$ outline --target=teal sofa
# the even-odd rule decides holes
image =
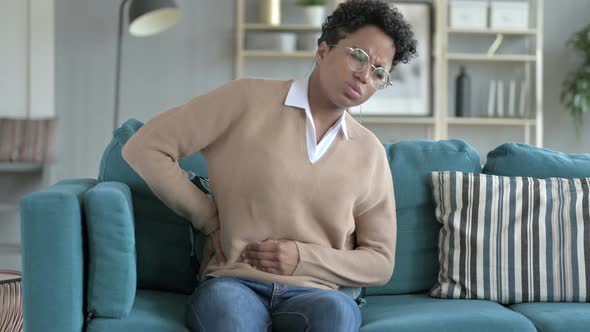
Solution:
[[[114,132],[114,138],[105,150],[97,179],[64,180],[26,196],[21,201],[23,259],[24,327],[26,332],[131,331],[187,331],[184,325],[185,301],[197,285],[195,276],[204,239],[187,221],[172,212],[155,197],[146,184],[127,164],[121,156],[121,147],[143,124],[140,120],[130,119]],[[568,155],[519,144],[506,144],[488,154],[488,162],[482,170],[479,153],[462,140],[434,141],[417,141],[385,145],[393,175],[397,206],[398,230],[395,272],[387,285],[367,288],[365,294],[366,303],[361,308],[363,319],[361,331],[369,332],[378,331],[588,331],[590,327],[590,303],[527,303],[505,306],[489,301],[430,298],[428,291],[436,283],[438,271],[438,235],[440,226],[435,217],[430,172],[445,170],[506,175],[555,176],[590,176],[590,155]],[[132,231],[118,231],[112,246],[95,241],[89,232],[116,219],[133,224]],[[197,153],[178,162],[189,174],[207,175],[206,161]],[[109,267],[109,261],[103,256],[95,261],[94,252],[107,253],[129,243],[135,244],[124,258],[124,263]],[[87,197],[93,189],[97,194]]]

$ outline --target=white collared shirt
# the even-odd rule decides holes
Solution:
[[[331,126],[322,138],[319,143],[316,144],[317,136],[314,122],[309,105],[308,94],[308,88],[309,76],[301,80],[294,80],[285,99],[285,105],[304,109],[306,116],[306,134],[308,158],[312,164],[319,160],[332,144],[338,133],[341,129],[345,138],[348,140],[349,137],[345,121],[345,115],[344,113],[332,127]]]

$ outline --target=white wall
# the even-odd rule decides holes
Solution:
[[[0,0],[0,39],[2,47],[0,54],[0,99],[3,103],[0,107],[0,117],[21,118],[27,117],[40,118],[55,117],[54,96],[54,25],[53,0]]]
[[[0,117],[17,118],[51,118],[55,116],[54,69],[54,0],[0,0],[0,101]],[[18,204],[20,198],[26,194],[44,187],[50,182],[50,169],[46,168],[39,171],[29,172],[8,171],[0,166],[0,269],[13,269],[20,270],[21,263],[20,246],[20,230]]]
[[[55,179],[97,177],[100,158],[112,135],[115,54],[119,0],[56,0],[56,98],[57,108],[62,120],[58,137],[61,164],[55,169]],[[156,36],[138,38],[125,35],[123,42],[120,105],[120,121],[135,117],[145,122],[155,115],[232,79],[234,38],[234,1],[203,1],[185,0],[177,2],[182,7],[183,15],[180,24]]]
[[[0,116],[5,117],[25,116],[27,112],[28,92],[27,78],[28,72],[28,1],[22,1],[0,0],[0,40],[2,44],[2,55],[0,55],[0,71],[3,77],[0,81],[0,97],[3,102],[0,108]]]
[[[566,76],[567,72],[575,68],[575,59],[571,49],[565,47],[565,43],[571,36],[575,32],[590,24],[590,0],[545,0],[545,9],[544,13],[545,27],[544,50],[544,71],[545,127],[545,147],[563,152],[576,153],[590,153],[590,113],[584,116],[583,138],[577,141],[572,119],[567,110],[559,103],[559,97],[561,90],[561,85]]]

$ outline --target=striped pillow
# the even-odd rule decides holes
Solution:
[[[443,225],[439,234],[439,257],[440,267],[437,284],[430,291],[430,296],[445,298],[484,299],[506,304],[525,302],[547,302],[551,301],[580,302],[590,301],[590,178],[580,179],[512,177],[454,172],[433,172],[432,176],[437,219]]]

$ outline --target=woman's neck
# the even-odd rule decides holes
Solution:
[[[341,117],[345,110],[345,109],[337,106],[332,103],[322,88],[320,82],[319,72],[316,66],[311,75],[308,84],[308,99],[311,113],[316,125],[319,124],[330,127]]]

